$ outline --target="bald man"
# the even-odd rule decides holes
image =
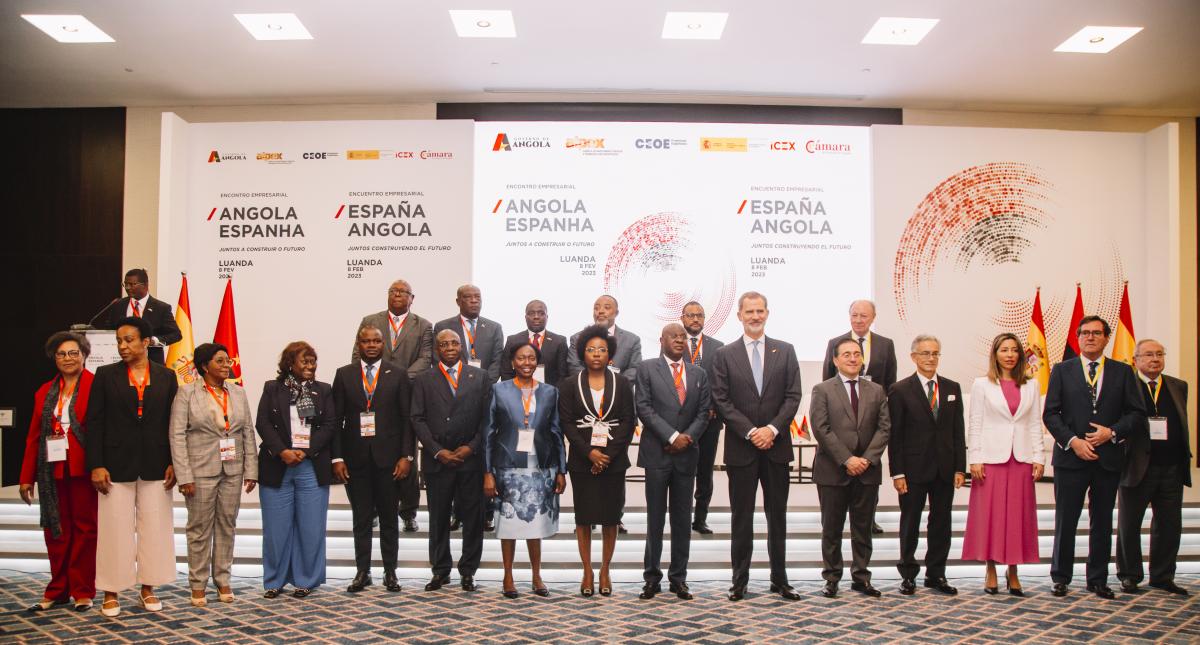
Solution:
[[[500,368],[505,338],[502,326],[497,322],[480,316],[482,301],[480,288],[471,284],[464,284],[457,289],[455,302],[459,309],[459,315],[440,321],[434,325],[434,334],[447,329],[454,331],[459,335],[462,346],[462,359],[468,365],[482,369],[486,372],[491,383],[498,381],[500,376]]]

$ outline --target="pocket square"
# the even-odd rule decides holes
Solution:
[[[951,394],[947,396],[947,401],[950,402],[955,401],[956,399],[956,395]]]

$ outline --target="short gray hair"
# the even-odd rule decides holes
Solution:
[[[855,305],[859,303],[864,303],[870,305],[873,314],[877,313],[877,309],[875,304],[872,300],[866,299],[859,299],[851,302],[848,308],[848,311],[852,310]]]
[[[910,348],[911,353],[917,353],[917,346],[921,343],[929,341],[937,343],[940,351],[941,344],[940,341],[936,336],[929,334],[918,334],[912,341]]]
[[[1159,345],[1165,348],[1163,344],[1155,339],[1151,338],[1144,338],[1136,342],[1134,353],[1135,357],[1139,354],[1141,349],[1144,344],[1149,343],[1154,343]]]

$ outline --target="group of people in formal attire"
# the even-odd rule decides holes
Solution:
[[[461,589],[473,592],[487,531],[501,541],[504,597],[519,597],[513,574],[517,540],[526,542],[535,595],[550,594],[541,577],[541,541],[559,532],[560,498],[570,483],[583,596],[612,595],[611,561],[622,526],[630,445],[641,427],[637,463],[644,471],[647,518],[642,599],[662,593],[663,534],[669,520],[671,545],[666,574],[670,594],[691,599],[687,578],[691,533],[707,534],[715,457],[722,428],[732,521],[730,601],[747,597],[758,492],[762,491],[772,594],[799,600],[787,574],[787,504],[796,454],[789,433],[804,395],[794,346],[766,334],[768,297],[748,291],[736,303],[743,335],[727,345],[704,333],[705,310],[693,301],[659,335],[659,356],[643,361],[639,336],[616,325],[619,303],[608,294],[596,298],[592,325],[569,337],[548,331],[545,302],[527,303],[524,330],[506,337],[500,324],[481,316],[481,290],[466,284],[456,294],[459,315],[434,324],[413,312],[414,290],[404,279],[389,285],[386,309],[361,319],[350,359],[328,383],[316,380],[317,350],[302,340],[286,345],[252,415],[244,388],[232,382],[229,349],[211,342],[194,348],[198,379],[183,386],[150,350],[179,339],[167,305],[150,298],[144,270],[126,274],[127,295],[97,317],[116,334],[121,361],[87,371],[88,340],[73,332],[54,333],[45,346],[59,373],[37,391],[20,482],[24,501],[38,501],[53,575],[35,612],[68,602],[85,611],[101,589],[103,615],[120,615],[119,593],[138,585],[137,602],[150,612],[163,609],[154,588],[175,581],[171,491],[177,484],[187,506],[187,553],[192,605],[205,607],[210,579],[221,603],[235,600],[230,584],[235,527],[243,493],[260,491],[264,597],[307,596],[325,582],[327,509],[331,484],[344,484],[352,512],[356,574],[346,591],[356,594],[372,584],[372,549],[376,525],[385,590],[401,591],[396,572],[400,531],[416,532],[421,480],[427,493],[430,592],[448,585],[456,568]],[[923,585],[943,594],[958,593],[946,578],[954,490],[971,483],[962,559],[986,562],[985,592],[999,593],[997,565],[1005,565],[1006,592],[1023,595],[1017,565],[1040,562],[1034,485],[1044,469],[1043,425],[1054,439],[1056,521],[1052,563],[1053,595],[1067,595],[1074,562],[1076,529],[1085,498],[1090,499],[1087,589],[1106,599],[1114,505],[1120,496],[1116,570],[1124,591],[1134,593],[1143,579],[1140,528],[1148,505],[1153,507],[1149,586],[1186,595],[1173,581],[1181,527],[1182,487],[1191,483],[1185,382],[1163,374],[1164,346],[1150,339],[1137,343],[1134,368],[1102,356],[1111,331],[1106,321],[1088,315],[1077,328],[1081,356],[1055,365],[1044,400],[1018,337],[1001,333],[992,343],[987,372],[972,383],[968,417],[961,385],[937,373],[942,347],[933,335],[918,335],[910,344],[915,373],[898,381],[894,343],[871,330],[876,308],[867,300],[850,305],[851,331],[829,341],[822,382],[812,388],[808,417],[817,447],[811,470],[821,506],[824,596],[835,597],[844,571],[842,537],[847,517],[851,527],[851,590],[877,597],[870,568],[880,485],[889,477],[900,499],[900,594],[915,594],[921,515],[928,513]],[[593,564],[592,537],[598,525],[602,542],[598,575]],[[460,557],[452,557],[450,534],[461,529]]]

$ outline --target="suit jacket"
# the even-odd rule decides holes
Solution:
[[[1000,384],[991,382],[987,377],[978,377],[974,382],[971,393],[970,418],[968,426],[968,464],[1004,464],[1013,456],[1022,463],[1045,464],[1039,383],[1035,380],[1027,381],[1020,389],[1021,400],[1015,414],[1011,413]]]
[[[857,477],[861,483],[879,485],[882,481],[881,458],[888,445],[891,426],[886,395],[881,385],[870,381],[858,380],[859,413],[856,420],[847,390],[839,375],[814,386],[809,412],[812,431],[818,447],[813,463],[813,480],[817,485],[848,486],[852,479],[843,465],[852,456],[862,457],[871,462],[871,467]]]
[[[262,441],[259,452],[259,485],[279,488],[288,467],[279,457],[281,451],[292,448],[291,432],[290,391],[279,379],[265,382],[256,417],[256,429]],[[307,459],[312,461],[316,477],[320,486],[329,486],[332,479],[332,443],[337,423],[331,385],[315,380],[313,391],[315,414],[311,421],[310,447],[304,450]]]
[[[887,393],[897,379],[897,360],[893,341],[872,331],[870,333],[871,351],[870,362],[865,372],[873,382],[882,385]],[[854,338],[851,331],[829,340],[823,366],[823,379],[827,380],[837,375],[837,369],[833,362],[833,358],[837,344],[844,340]]]
[[[400,332],[394,349],[392,345],[392,330],[388,310],[384,310],[364,317],[358,327],[371,326],[378,328],[383,332],[384,342],[383,360],[394,364],[407,371],[410,380],[420,373],[428,370],[432,365],[433,325],[410,310]],[[356,328],[356,338],[353,346],[351,358],[352,362],[359,359]]]
[[[476,355],[480,363],[480,368],[486,372],[490,384],[499,380],[505,338],[502,327],[499,323],[480,316],[477,320],[475,336],[475,345]],[[462,359],[465,364],[469,360],[468,341],[459,314],[439,322],[434,326],[433,337],[445,329],[450,329],[459,334],[462,344]],[[432,363],[432,367],[436,368],[436,358]],[[434,369],[441,379],[440,371]]]
[[[553,385],[558,383],[568,375],[568,341],[566,337],[547,330],[543,332],[540,364],[544,366],[544,383]],[[508,380],[514,378],[515,374],[511,362],[511,352],[514,344],[526,342],[529,337],[529,331],[525,330],[507,337],[500,362],[500,380]]]
[[[705,334],[701,334],[702,341],[700,344],[700,355],[695,364],[701,367],[704,371],[711,389],[714,378],[713,366],[714,362],[713,358],[717,351],[726,344],[721,341]],[[690,339],[689,335],[688,348],[685,352],[685,358],[690,362],[691,358]],[[712,400],[712,409],[718,412],[719,419],[719,411],[714,397]]]
[[[484,436],[489,420],[489,410],[492,394],[492,383],[487,372],[460,362],[457,392],[453,392],[441,370],[436,367],[417,376],[413,383],[411,410],[412,425],[421,444],[421,469],[426,472],[438,472],[451,468],[436,460],[436,454],[444,449],[452,451],[464,445],[470,446],[472,453],[459,468],[463,470],[481,470],[483,463],[481,456],[484,444]]]
[[[523,468],[532,464],[527,461],[529,453],[517,452],[518,436],[520,428],[524,427],[524,413],[523,394],[513,381],[508,380],[492,385],[493,393],[489,410],[489,418],[484,438],[484,451],[485,471],[495,474],[499,469]],[[534,430],[534,449],[537,467],[566,474],[566,459],[563,435],[558,412],[558,390],[553,386],[540,382],[534,392],[529,426]]]
[[[23,484],[37,484],[39,451],[42,440],[41,435],[42,411],[52,383],[60,377],[56,375],[53,379],[43,384],[35,394],[30,423],[19,482]],[[54,464],[54,479],[64,479],[68,475],[72,477],[89,477],[91,472],[87,471],[84,446],[76,437],[75,428],[67,433],[68,446],[67,461]],[[75,409],[76,421],[82,426],[81,433],[86,443],[86,417],[90,392],[95,374],[84,368],[81,373],[73,394],[73,405]],[[67,473],[63,472],[65,466]]]
[[[711,394],[706,374],[701,367],[689,363],[687,357],[683,359],[685,386],[685,400],[680,404],[672,371],[664,357],[644,360],[638,368],[635,395],[637,412],[643,426],[637,463],[642,468],[674,468],[685,474],[695,474],[699,457],[699,442],[707,428],[711,406]],[[675,432],[688,435],[693,442],[687,450],[677,454],[666,453],[665,448]]]
[[[779,433],[768,457],[776,463],[790,463],[794,459],[789,430],[802,399],[801,377],[795,351],[790,343],[763,336],[763,390],[761,396],[755,385],[750,363],[742,337],[724,346],[713,355],[713,372],[712,396],[726,425],[724,461],[727,466],[748,466],[755,462],[759,450],[747,438],[752,428],[773,425]]]
[[[966,473],[966,448],[962,392],[959,384],[940,375],[936,375],[939,412],[935,420],[931,410],[927,393],[922,387],[918,375],[914,374],[893,384],[888,397],[888,408],[890,427],[888,450],[891,476],[903,476],[911,483],[927,483],[939,477],[944,481],[953,481],[954,473]]]
[[[610,365],[628,379],[631,384],[635,382],[637,366],[643,361],[640,337],[618,325],[615,336],[616,340],[616,353],[610,357]],[[570,375],[583,371],[584,367],[578,357],[577,343],[578,333],[571,336],[567,358],[569,365],[568,371]]]
[[[1135,430],[1124,444],[1126,456],[1126,464],[1121,485],[1129,487],[1137,486],[1141,483],[1150,464],[1151,442],[1147,425],[1144,430]],[[1187,450],[1187,461],[1182,470],[1184,485],[1192,486],[1191,469],[1192,450],[1190,443],[1190,434],[1188,426],[1187,406],[1188,386],[1186,381],[1163,374],[1159,377],[1170,395],[1182,424],[1181,430]],[[1138,377],[1139,387],[1145,387]]]
[[[604,395],[604,415],[600,414],[595,408],[585,370],[563,380],[559,386],[559,415],[564,434],[570,446],[567,464],[568,471],[589,472],[593,464],[588,457],[591,450],[591,426],[579,428],[579,423],[589,416],[609,422],[612,437],[601,451],[611,459],[609,470],[625,470],[629,468],[628,448],[631,443],[637,421],[636,417],[633,385],[622,375],[617,375],[610,370],[606,372]]]
[[[182,340],[182,334],[173,316],[171,306],[167,303],[148,295],[147,303],[140,316],[150,324],[152,331],[152,336],[157,337],[163,347],[149,347],[151,359],[160,363],[164,361],[165,347]],[[116,329],[120,321],[125,318],[130,299],[126,297],[113,302],[96,317],[95,327],[102,329]]]
[[[87,466],[89,471],[106,467],[113,482],[124,483],[139,480],[160,481],[165,478],[166,468],[172,464],[169,433],[171,406],[178,388],[175,373],[152,360],[149,364],[149,382],[144,391],[142,419],[137,416],[138,403],[136,389],[130,385],[126,364],[118,362],[102,366],[95,372],[87,412]]]
[[[176,478],[179,484],[193,483],[197,477],[213,477],[223,474],[254,480],[258,478],[257,447],[253,421],[244,389],[239,385],[226,382],[224,388],[228,393],[229,433],[226,432],[220,406],[208,392],[202,379],[198,379],[192,383],[180,387],[171,409],[170,422],[171,450]],[[235,441],[236,460],[220,461],[219,440],[229,437]]]
[[[1108,471],[1121,472],[1124,465],[1124,451],[1116,442],[1124,441],[1137,432],[1148,432],[1145,407],[1138,379],[1130,366],[1115,360],[1104,360],[1098,400],[1094,412],[1080,356],[1056,364],[1051,372],[1042,419],[1056,443],[1053,458],[1054,468],[1085,468],[1089,463],[1080,459],[1066,446],[1073,437],[1083,438],[1094,429],[1089,424],[1093,422],[1111,428],[1115,439],[1096,448],[1100,466]]]
[[[367,401],[363,386],[362,363],[357,360],[336,370],[332,387],[336,421],[332,445],[332,457],[345,459],[348,467],[364,467],[393,468],[401,457],[415,458],[415,441],[409,418],[410,385],[406,370],[395,364],[381,359],[378,369],[378,377],[371,403],[371,411],[375,413],[376,435],[372,437],[361,437],[360,414],[367,411]]]

